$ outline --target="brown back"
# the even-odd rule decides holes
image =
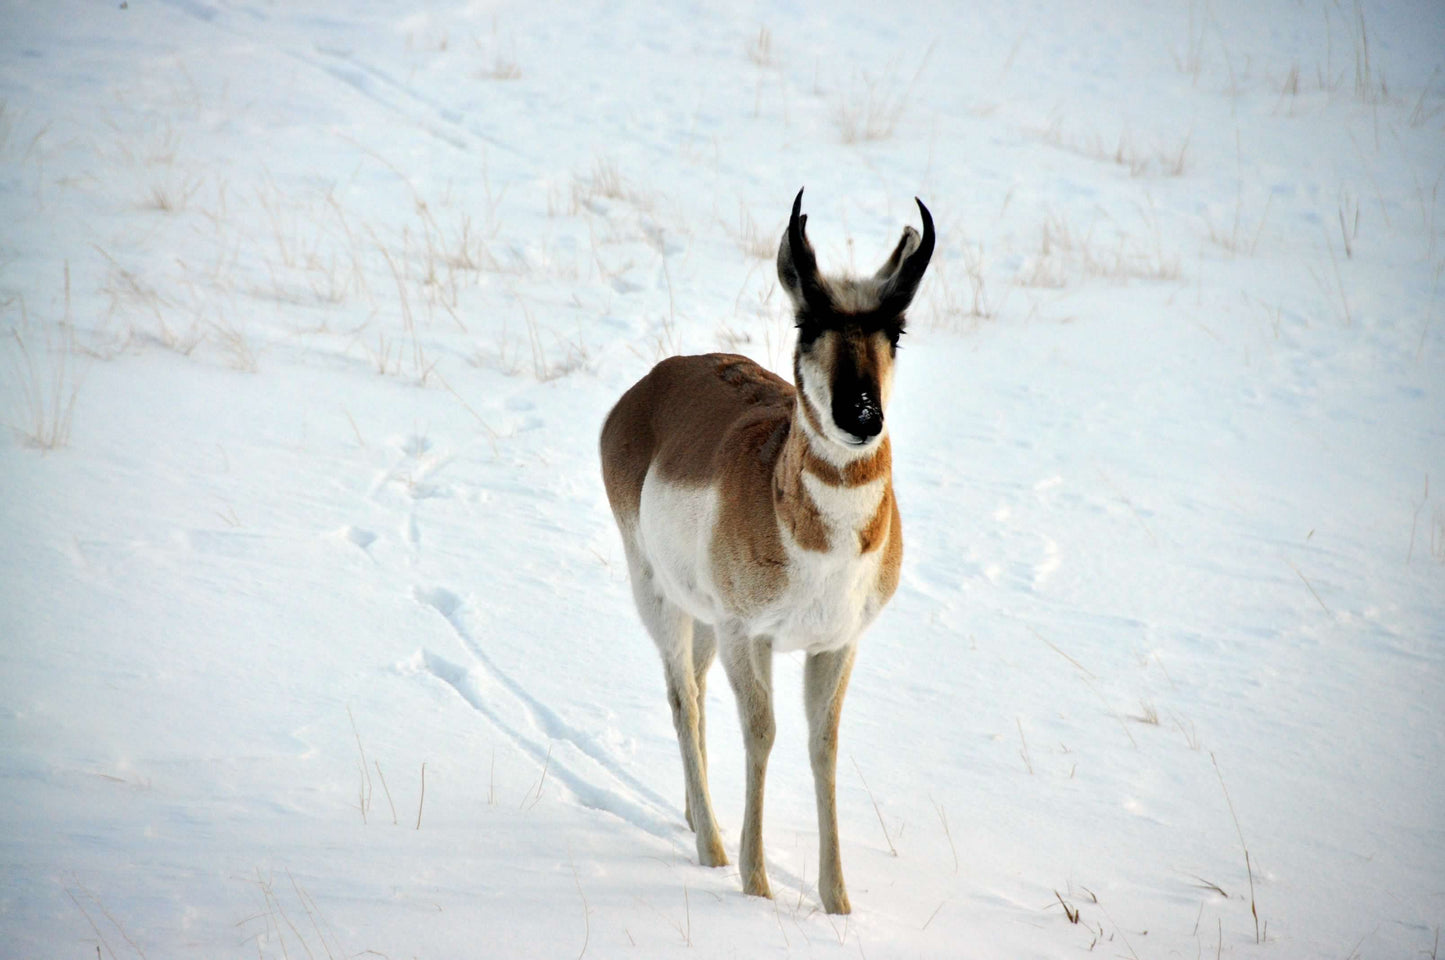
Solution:
[[[665,358],[622,396],[605,420],[601,437],[604,482],[614,514],[621,520],[637,518],[643,482],[653,462],[670,483],[703,487],[739,470],[769,478],[789,432],[795,391],[789,383],[744,357],[730,353]],[[765,481],[761,489],[769,492],[771,484]]]

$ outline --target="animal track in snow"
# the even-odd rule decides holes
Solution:
[[[435,478],[453,459],[454,453],[443,447],[439,448],[426,436],[414,433],[400,438],[392,438],[389,443],[399,454],[394,461],[375,476],[368,491],[368,496],[372,501],[398,509],[404,513],[398,528],[400,539],[414,551],[420,548],[422,536],[418,515],[418,505],[427,500],[453,497],[456,490],[449,484],[438,482]]]
[[[1045,536],[1043,548],[1044,557],[1034,565],[1032,583],[1035,590],[1042,588],[1051,575],[1058,569],[1061,563],[1058,545],[1054,540]]]
[[[604,751],[590,735],[573,727],[513,678],[498,668],[477,640],[469,625],[465,606],[456,594],[443,588],[417,589],[413,592],[417,600],[433,608],[446,619],[464,646],[484,671],[521,704],[533,727],[547,738],[567,742],[629,788],[665,809],[668,802],[637,779]]]
[[[343,539],[370,556],[370,546],[378,539],[378,534],[366,529],[350,525],[337,530],[335,535]]]
[[[670,808],[665,800],[629,773],[587,734],[571,726],[512,677],[498,668],[474,637],[462,598],[446,588],[414,588],[414,599],[438,612],[448,623],[474,662],[469,666],[458,665],[430,651],[422,651],[422,664],[428,673],[448,684],[470,705],[506,735],[523,752],[549,767],[585,806],[614,813],[647,832],[674,843],[678,842],[676,825],[665,812]],[[576,761],[588,762],[627,789],[621,791],[600,786],[576,769]],[[520,730],[507,720],[502,705],[507,700],[519,708],[532,731]]]
[[[405,438],[395,445],[405,454],[412,457],[421,457],[432,449],[432,442],[425,436],[414,434]]]
[[[685,850],[675,825],[650,804],[632,798],[619,791],[600,786],[574,770],[572,764],[554,747],[517,729],[507,721],[495,704],[494,686],[483,668],[461,666],[428,650],[422,650],[421,659],[425,672],[451,687],[469,706],[484,717],[522,752],[550,771],[550,775],[565,786],[583,806],[612,813],[630,824],[675,846],[681,851]]]
[[[415,587],[413,597],[433,609],[446,620],[474,662],[470,667],[457,664],[426,649],[420,652],[420,665],[427,673],[451,687],[467,703],[539,764],[545,764],[584,806],[609,812],[676,847],[680,853],[692,856],[693,845],[675,805],[635,777],[590,734],[577,729],[495,664],[478,640],[465,601],[450,589]],[[803,878],[770,861],[768,867],[776,882],[804,890]],[[532,729],[526,732],[509,723],[501,706],[507,699],[520,708]],[[619,787],[609,788],[582,770],[587,769],[615,782]]]

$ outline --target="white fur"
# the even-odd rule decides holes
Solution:
[[[882,609],[874,594],[883,551],[877,550],[860,557],[857,531],[875,515],[886,485],[884,477],[857,487],[834,487],[809,474],[803,474],[803,484],[822,514],[831,521],[829,552],[804,550],[784,531],[790,559],[788,586],[780,601],[758,618],[757,631],[772,635],[775,652],[801,650],[812,653],[841,649],[855,642]]]
[[[655,469],[648,472],[642,491],[640,518],[632,536],[639,556],[650,566],[650,581],[667,600],[702,623],[740,629],[743,636],[770,636],[775,652],[801,650],[811,653],[842,649],[855,641],[881,610],[874,591],[881,560],[881,549],[860,557],[856,532],[874,516],[885,489],[884,477],[856,487],[833,487],[806,473],[802,479],[810,496],[831,523],[829,552],[809,551],[795,544],[785,527],[780,530],[790,559],[787,586],[777,599],[752,617],[740,618],[729,611],[711,570],[711,541],[718,510],[717,490],[673,484],[661,478]]]
[[[661,478],[655,467],[649,470],[643,485],[636,538],[640,554],[652,567],[653,581],[667,599],[693,617],[705,623],[716,624],[725,617],[725,609],[722,598],[715,588],[710,566],[710,544],[718,513],[718,495],[715,489],[672,484]]]

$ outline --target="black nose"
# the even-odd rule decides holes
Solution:
[[[858,439],[860,443],[872,439],[881,433],[883,422],[883,415],[876,399],[868,391],[862,391],[847,400],[841,397],[835,398],[833,416],[835,423],[840,429]]]

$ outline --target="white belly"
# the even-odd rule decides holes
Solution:
[[[660,479],[655,470],[649,470],[642,489],[637,537],[640,550],[652,568],[654,582],[668,600],[695,618],[706,623],[716,623],[726,615],[721,598],[714,588],[708,562],[711,536],[718,512],[716,490],[678,485]]]
[[[777,602],[761,613],[749,627],[749,633],[771,635],[775,652],[803,651],[817,653],[840,649],[854,642],[878,615],[880,605],[875,598],[881,550],[859,557],[854,539],[850,538],[844,549],[823,553],[804,551],[791,544],[788,549],[794,561],[790,567],[788,586]]]
[[[775,653],[800,650],[812,653],[840,649],[854,642],[876,617],[881,607],[876,590],[883,550],[879,549],[859,556],[856,529],[875,512],[883,490],[882,484],[840,490],[809,482],[809,491],[830,521],[834,521],[829,552],[805,550],[792,541],[786,530],[780,531],[789,556],[786,587],[774,601],[746,617],[731,609],[716,586],[711,567],[711,543],[718,512],[718,492],[712,488],[671,484],[650,471],[643,485],[636,538],[639,550],[651,568],[653,581],[668,600],[698,620],[710,624],[735,623],[747,636],[771,636]]]

